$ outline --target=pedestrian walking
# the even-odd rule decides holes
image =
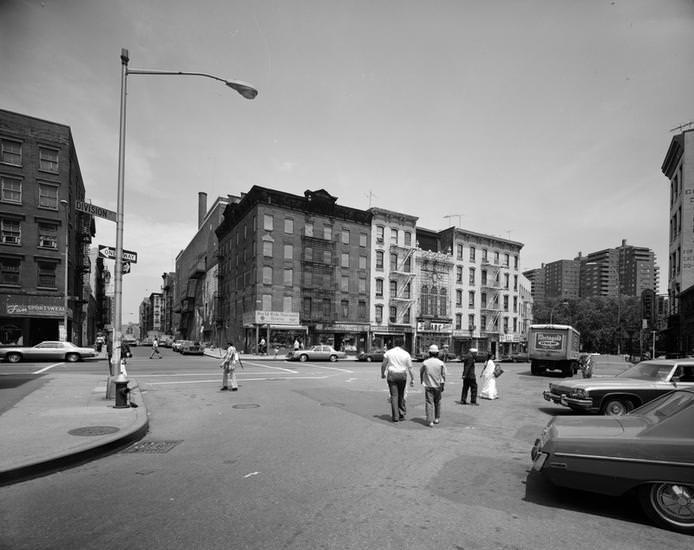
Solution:
[[[496,366],[490,354],[487,357],[481,376],[481,386],[479,396],[482,398],[493,400],[498,398],[498,393],[496,385],[496,379],[497,375],[495,374]]]
[[[159,346],[158,340],[155,336],[152,341],[152,351],[150,356],[149,359],[152,359],[154,356],[156,354],[160,360],[162,357],[162,355],[159,350],[158,346]]]
[[[400,346],[396,346],[385,352],[381,370],[381,377],[386,379],[389,389],[391,406],[392,420],[394,423],[405,419],[406,413],[406,403],[405,390],[409,373],[410,385],[413,386],[414,382],[412,367],[412,362],[410,354]]]
[[[431,345],[429,349],[429,357],[423,363],[420,369],[420,381],[425,389],[425,403],[426,421],[428,426],[432,427],[440,422],[441,414],[441,395],[444,390],[444,386],[446,377],[446,366],[444,362],[439,359],[439,350],[437,345]]]
[[[293,350],[295,351],[299,351],[300,347],[300,345],[298,339],[295,339],[293,345]]]
[[[230,389],[233,391],[238,391],[238,385],[236,375],[236,369],[239,364],[244,369],[243,365],[240,360],[240,357],[232,342],[228,342],[226,351],[219,365],[223,370],[223,384],[220,391],[226,391]],[[229,383],[231,383],[231,388],[229,388]]]
[[[261,355],[265,354],[266,350],[266,342],[264,338],[261,338],[260,342],[259,343],[259,354]]]
[[[467,397],[469,391],[470,399],[470,404],[477,406],[477,396],[478,388],[475,371],[475,362],[477,350],[476,348],[470,348],[463,357],[463,372],[462,376],[463,382],[460,404],[467,405]]]

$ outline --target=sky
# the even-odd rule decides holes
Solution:
[[[121,48],[129,50],[131,69],[202,72],[254,84],[260,94],[250,102],[215,80],[194,77],[129,75],[128,80],[124,222],[124,249],[138,252],[138,261],[123,281],[123,321],[136,321],[140,301],[161,289],[161,273],[174,270],[175,258],[197,232],[198,191],[207,192],[209,207],[217,196],[236,195],[258,185],[297,194],[323,188],[338,198],[338,204],[363,209],[375,206],[417,216],[419,226],[438,231],[452,225],[521,242],[521,270],[626,243],[654,249],[661,272],[660,291],[667,287],[669,183],[660,169],[676,127],[694,120],[694,0],[515,0],[257,0],[253,2],[232,0],[0,0],[0,108],[68,125],[71,129],[89,201],[116,211]],[[115,246],[115,224],[98,218],[94,244]]]

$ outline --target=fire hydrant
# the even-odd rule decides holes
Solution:
[[[128,397],[130,390],[127,386],[128,386],[128,380],[126,376],[121,372],[118,377],[114,380],[115,388],[115,403],[114,408],[129,408]]]

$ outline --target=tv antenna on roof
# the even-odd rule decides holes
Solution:
[[[690,129],[693,125],[694,127],[694,121],[691,121],[684,123],[669,130],[671,131],[669,132],[682,131],[686,129]]]
[[[372,204],[372,199],[375,198],[379,198],[371,191],[369,191],[369,193],[363,195],[366,196],[369,200],[369,208],[371,208]]]
[[[446,215],[442,217],[446,219],[447,217],[449,225],[451,222],[451,218],[458,218],[458,228],[459,226],[460,228],[462,215],[458,214],[453,214],[455,215]]]

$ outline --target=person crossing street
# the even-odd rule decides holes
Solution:
[[[152,343],[152,352],[149,358],[149,359],[153,359],[154,355],[156,354],[160,360],[163,357],[159,350],[158,345],[158,341],[157,337],[154,337]]]

